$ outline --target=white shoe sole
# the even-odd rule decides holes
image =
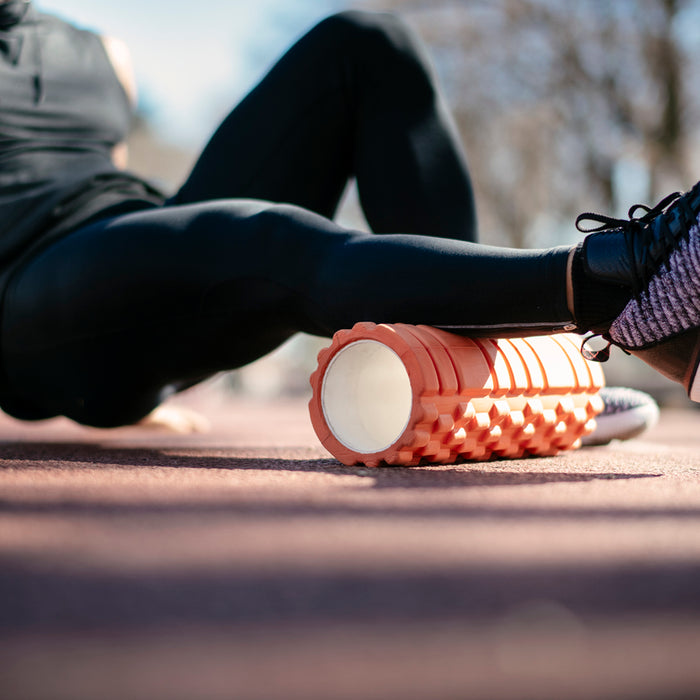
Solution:
[[[695,402],[700,403],[700,367],[696,367],[694,376],[690,384],[690,388],[688,394],[690,399]]]
[[[649,403],[608,415],[602,414],[596,418],[596,428],[591,434],[582,438],[582,445],[587,446],[605,445],[614,440],[626,440],[636,437],[655,425],[659,418],[659,408],[655,402]]]

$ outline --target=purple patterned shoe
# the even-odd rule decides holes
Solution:
[[[591,329],[603,336],[607,341],[638,357],[662,374],[683,385],[693,401],[700,402],[700,275],[700,182],[689,193],[670,195],[652,209],[639,204],[629,211],[630,220],[615,219],[595,214],[582,214],[576,222],[579,229],[589,232],[578,255],[579,279],[584,281],[583,287],[587,289],[597,284],[597,289],[617,293],[621,290],[628,290],[628,302],[608,321],[578,323],[582,329]],[[584,345],[584,355],[590,359],[605,360],[609,354],[609,347],[597,352],[589,351]],[[594,229],[581,229],[580,221],[594,221],[600,225]],[[641,217],[634,218],[638,209],[645,211]]]

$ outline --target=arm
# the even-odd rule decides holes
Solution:
[[[125,92],[131,106],[135,108],[137,100],[137,90],[135,76],[129,50],[126,44],[122,41],[113,37],[101,37],[106,53],[114,69],[115,73]],[[128,154],[126,142],[121,142],[112,149],[112,160],[118,168],[123,169],[127,168]]]

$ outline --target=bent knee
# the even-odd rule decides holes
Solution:
[[[421,40],[403,18],[393,13],[356,10],[347,10],[329,16],[318,24],[314,31],[327,33],[333,38],[333,44],[347,55],[355,56],[363,62],[371,63],[374,67],[397,66],[402,69],[427,75],[431,72],[426,52]]]
[[[412,34],[411,30],[403,18],[399,15],[391,12],[360,10],[351,9],[338,12],[330,15],[320,22],[318,26],[328,28],[336,32],[355,34],[368,35],[367,38],[374,38],[391,43],[400,36],[404,34]]]

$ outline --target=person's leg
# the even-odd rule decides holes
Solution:
[[[351,11],[335,15],[319,23],[292,47],[223,122],[194,167],[192,174],[172,200],[178,204],[221,198],[249,198],[291,203],[332,218],[349,177],[356,176],[363,209],[372,231],[384,233],[403,232],[476,241],[476,227],[473,194],[463,151],[422,45],[401,19],[392,15]]]
[[[298,330],[325,336],[360,321],[422,323],[446,327],[459,332],[559,330],[572,321],[566,306],[566,248],[547,251],[515,251],[416,235],[376,235],[344,230],[325,218],[294,206],[230,200],[137,212],[94,224],[51,245],[17,273],[7,291],[2,324],[3,362],[13,393],[45,415],[62,414],[88,424],[107,426],[136,422],[159,403],[167,386],[245,364],[269,352]]]

